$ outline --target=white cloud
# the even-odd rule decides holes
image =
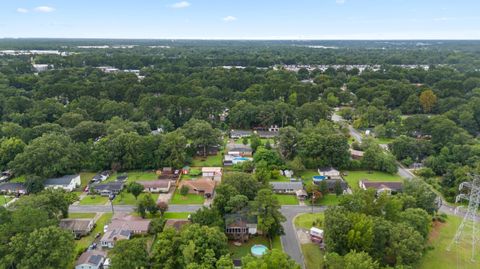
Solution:
[[[39,6],[35,8],[34,7],[34,11],[42,13],[49,13],[55,11],[55,8],[48,6]]]
[[[347,1],[345,0],[336,0],[336,3],[339,4],[343,4]]]
[[[22,8],[18,8],[15,10],[19,13],[27,13],[30,11],[28,9]]]
[[[178,9],[185,8],[189,7],[191,4],[189,2],[185,1],[180,1],[182,2],[178,2],[171,5],[169,6],[172,8]]]
[[[236,21],[237,19],[236,17],[232,16],[227,16],[223,18],[223,21],[229,22]]]

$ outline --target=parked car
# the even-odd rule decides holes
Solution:
[[[103,230],[105,234],[108,230],[108,225],[104,225],[104,229]]]

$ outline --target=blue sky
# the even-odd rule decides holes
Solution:
[[[230,39],[480,39],[480,0],[474,0],[235,0],[46,0],[0,0],[0,37],[34,37],[125,38],[171,38]]]

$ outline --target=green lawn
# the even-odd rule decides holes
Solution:
[[[219,151],[217,155],[213,156],[207,156],[206,158],[202,156],[198,156],[194,158],[192,162],[192,166],[197,167],[219,167],[223,166],[223,157],[220,151]]]
[[[343,177],[347,182],[352,190],[358,190],[358,185],[360,180],[367,179],[370,181],[402,181],[402,178],[397,174],[389,174],[384,172],[374,171],[370,172],[366,171],[344,171],[346,172],[343,172],[349,174]]]
[[[104,213],[97,221],[94,230],[87,236],[75,241],[76,245],[75,252],[77,254],[79,254],[85,250],[94,240],[94,238],[97,233],[102,233],[103,235],[103,228],[105,224],[109,223],[112,217],[112,213]]]
[[[376,140],[378,144],[387,144],[391,143],[396,139],[390,138],[375,138],[375,140]]]
[[[24,176],[15,177],[8,182],[23,183],[26,181],[26,176],[22,175]]]
[[[116,205],[136,205],[138,201],[142,199],[143,196],[148,195],[148,193],[143,193],[138,196],[136,200],[132,194],[126,192],[125,190],[118,195],[116,197],[113,201],[113,204]],[[149,195],[151,195],[155,202],[157,201],[159,194],[155,194],[153,193]]]
[[[290,178],[289,178],[285,176],[280,174],[281,175],[278,175],[276,179],[271,180],[271,182],[290,182]]]
[[[2,206],[6,204],[14,198],[10,196],[6,196],[2,195],[0,197],[0,206]]]
[[[312,182],[313,175],[314,176],[318,176],[319,174],[317,170],[313,169],[310,169],[303,171],[300,175],[305,185],[306,184]]]
[[[127,182],[142,181],[158,180],[158,176],[155,171],[128,171],[126,172],[128,176]],[[119,176],[123,174],[122,172],[118,172],[111,175],[105,182],[111,182],[116,180],[118,175]]]
[[[261,244],[267,246],[270,250],[272,247],[276,249],[282,250],[282,247],[280,241],[280,237],[277,237],[272,240],[272,246],[270,246],[270,242],[269,241],[266,237],[261,236],[257,236],[252,238],[246,243],[242,243],[242,245],[240,246],[234,246],[233,241],[229,241],[229,252],[231,253],[231,257],[234,259],[239,259],[249,254],[251,254],[251,247],[256,244]]]
[[[81,174],[80,172],[81,184],[81,190],[84,190],[87,185],[96,174],[97,173],[89,172],[82,172]]]
[[[187,194],[186,196],[182,196],[179,192],[180,191],[176,191],[172,198],[170,202],[170,204],[203,204],[205,199],[203,195],[191,194]]]
[[[280,205],[298,205],[298,200],[296,196],[291,194],[275,194],[275,196],[279,201]]]
[[[192,213],[188,212],[165,212],[164,214],[164,218],[167,219],[187,219],[190,214]]]
[[[82,199],[79,203],[81,205],[102,205],[108,202],[108,197],[106,197],[98,195],[88,195]]]
[[[314,222],[320,220],[320,225],[317,226],[323,227],[324,213],[306,213],[304,214],[298,215],[294,220],[294,226],[298,228],[309,229],[313,226]]]
[[[85,218],[88,219],[94,218],[96,215],[96,213],[69,213],[68,216],[70,218],[77,218],[81,219]]]
[[[324,253],[317,244],[311,243],[307,243],[309,244],[305,244],[301,245],[302,252],[304,256],[304,260],[306,268],[307,269],[323,269],[323,264],[324,262],[323,258],[325,254]]]
[[[417,268],[422,269],[428,269],[432,268],[439,269],[462,268],[467,269],[473,269],[480,268],[480,251],[476,251],[477,254],[475,258],[476,262],[471,262],[471,245],[464,241],[458,245],[453,245],[450,252],[446,250],[455,234],[456,231],[461,222],[461,218],[449,215],[446,223],[435,227],[432,231],[430,237],[430,244],[433,248],[432,250],[428,250],[422,259]],[[465,234],[465,236],[470,236],[469,234]]]

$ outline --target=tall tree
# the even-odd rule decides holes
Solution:
[[[279,212],[281,207],[277,198],[273,194],[272,190],[268,189],[261,189],[257,194],[254,201],[252,202],[252,206],[254,211],[258,217],[258,223],[259,229],[263,231],[271,240],[276,236],[284,233],[281,223],[286,220],[284,216]]]
[[[437,97],[433,91],[429,89],[424,91],[420,94],[419,100],[424,112],[426,113],[430,113],[432,110],[437,101]]]

